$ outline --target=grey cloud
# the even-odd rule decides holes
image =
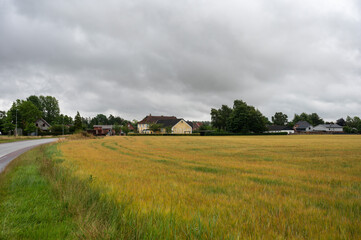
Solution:
[[[34,1],[2,0],[0,7],[0,109],[8,108],[13,100],[33,94],[50,94],[58,98],[63,111],[73,116],[78,109],[85,116],[101,113],[120,114],[127,119],[140,118],[149,113],[176,115],[184,118],[204,120],[209,119],[210,108],[225,104],[232,105],[233,99],[242,99],[258,108],[268,116],[282,110],[291,117],[294,113],[307,112],[317,112],[323,117],[331,120],[348,115],[360,115],[361,100],[358,95],[361,89],[361,55],[360,4],[357,0],[337,1],[269,1],[263,0],[243,2],[237,1],[167,1],[163,0],[143,1]]]

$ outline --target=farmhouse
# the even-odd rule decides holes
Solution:
[[[309,132],[313,131],[313,126],[309,123],[306,121],[301,121],[297,122],[294,126],[295,133],[296,132]]]
[[[320,124],[320,125],[315,126],[313,130],[319,132],[343,132],[343,127],[337,124]]]
[[[37,128],[38,127],[41,131],[47,131],[49,130],[51,126],[47,121],[42,118],[38,118],[40,119],[36,120],[35,124]]]
[[[288,134],[293,134],[295,132],[294,129],[288,126],[274,125],[270,125],[268,126],[267,127],[268,131],[265,132],[268,133],[277,133],[286,132]]]
[[[145,117],[142,121],[138,122],[137,126],[138,128],[138,132],[144,134],[149,133],[147,134],[152,133],[149,129],[149,128],[151,124],[155,124],[158,120],[162,120],[177,119],[175,116],[152,116],[150,113],[149,115]]]
[[[167,120],[158,120],[156,123],[161,125],[162,126],[161,131],[161,133],[167,133],[169,130],[169,133],[176,134],[191,134],[192,132],[192,126],[183,119],[169,119]]]
[[[183,119],[179,119],[174,116],[154,116],[150,115],[146,116],[142,121],[138,122],[138,132],[141,133],[145,134],[149,134],[154,133],[149,129],[151,124],[160,124],[161,126],[160,132],[163,133],[167,133],[167,132],[175,134],[188,134],[192,133],[192,125],[191,125]]]

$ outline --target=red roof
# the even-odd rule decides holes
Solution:
[[[128,126],[129,130],[135,130],[133,126],[131,125],[133,124],[128,123]]]
[[[174,119],[178,119],[174,116],[155,116],[149,115],[145,117],[142,121],[138,122],[138,124],[148,124],[155,123],[159,120],[165,120]]]

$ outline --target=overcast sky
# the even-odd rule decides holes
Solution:
[[[191,120],[210,120],[210,108],[219,108],[223,103],[232,106],[234,99],[241,99],[256,107],[268,117],[279,111],[286,113],[291,121],[295,113],[316,112],[326,120],[334,120],[341,117],[361,115],[361,0],[224,0],[181,0],[177,1],[163,0],[122,0],[100,1],[96,0],[48,1],[0,0],[0,110],[7,110],[16,98],[24,99],[30,95],[50,95],[58,98],[62,113],[74,116],[78,110],[82,116],[93,116],[98,113],[118,115],[126,119],[142,119],[146,114],[161,115],[173,115]]]

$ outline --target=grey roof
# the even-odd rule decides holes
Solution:
[[[178,122],[182,120],[186,123],[192,128],[192,125],[188,122],[181,118],[182,119],[165,119],[159,120],[155,123],[157,124],[161,124],[163,128],[164,127],[172,127],[178,123]]]
[[[306,121],[300,121],[296,123],[295,126],[298,130],[298,128],[301,129],[305,129],[313,125],[311,125],[311,124]]]
[[[157,120],[156,124],[161,124],[163,128],[164,127],[172,127],[178,123],[178,122],[182,120],[183,119],[160,119],[162,120]]]

